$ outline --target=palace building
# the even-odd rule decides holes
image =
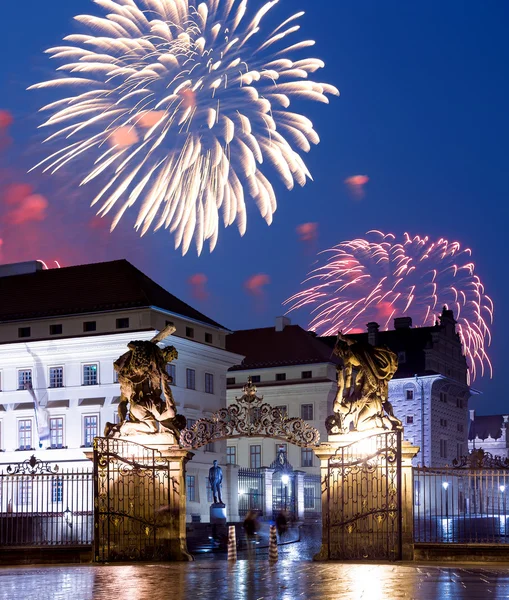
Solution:
[[[172,295],[125,260],[109,262],[46,270],[37,262],[0,266],[0,451],[0,471],[34,456],[41,461],[64,468],[91,469],[93,465],[84,454],[91,451],[94,438],[102,435],[106,422],[117,422],[119,386],[112,363],[127,351],[127,344],[133,340],[149,340],[169,323],[175,324],[176,332],[162,343],[177,347],[179,359],[167,366],[173,380],[173,393],[178,411],[188,419],[188,425],[226,405],[226,371],[243,359],[225,348],[229,330]],[[187,469],[188,519],[192,514],[208,521],[207,474],[213,459],[226,464],[226,443],[216,443],[196,452]],[[2,490],[1,511],[16,510],[17,503],[29,503],[33,493],[27,489],[15,494]],[[35,411],[34,396],[47,418],[47,430],[40,448],[41,419]],[[62,495],[57,488],[53,500],[62,503]]]

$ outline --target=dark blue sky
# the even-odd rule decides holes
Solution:
[[[10,110],[16,120],[10,131],[14,141],[0,156],[0,186],[27,180],[51,202],[47,219],[39,224],[0,226],[0,237],[4,239],[3,260],[59,259],[65,264],[126,257],[171,291],[232,329],[271,325],[285,298],[297,291],[314,258],[314,251],[360,235],[371,229],[456,239],[473,249],[477,271],[495,303],[494,341],[491,350],[495,372],[494,380],[478,380],[475,386],[485,393],[473,405],[484,412],[509,411],[504,382],[504,336],[509,327],[509,293],[506,232],[508,222],[509,56],[509,4],[504,0],[459,0],[416,2],[368,0],[281,0],[280,15],[306,9],[307,13],[302,23],[305,36],[318,40],[312,53],[328,63],[320,77],[341,89],[341,99],[332,98],[330,106],[309,104],[307,111],[323,141],[306,159],[315,181],[290,193],[278,186],[279,208],[269,229],[251,206],[247,235],[241,240],[235,228],[221,231],[218,247],[213,254],[180,256],[166,231],[138,240],[125,225],[112,235],[89,226],[92,213],[83,190],[79,194],[65,178],[49,179],[24,175],[38,153],[37,110],[43,100],[38,93],[24,91],[31,84],[52,76],[50,61],[42,52],[76,29],[71,17],[96,10],[90,0],[26,0],[22,3],[3,2],[0,24],[0,110]],[[272,280],[262,301],[247,296],[243,288],[244,280],[256,273],[266,273]],[[343,183],[345,177],[363,173],[371,177],[363,200],[352,199]],[[319,223],[319,238],[313,249],[304,247],[294,230],[305,221]],[[207,275],[210,296],[205,300],[194,298],[187,279],[196,272]]]

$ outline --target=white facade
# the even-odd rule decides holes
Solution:
[[[328,415],[332,414],[332,406],[337,387],[336,380],[336,366],[331,363],[295,365],[274,368],[231,371],[228,375],[229,384],[227,394],[228,405],[235,404],[236,398],[242,395],[242,388],[247,382],[249,376],[253,377],[253,382],[258,388],[258,397],[263,396],[263,402],[276,407],[284,407],[290,418],[298,417],[308,421],[310,425],[319,430],[322,442],[327,440],[325,422]],[[244,437],[228,441],[228,463],[248,468],[267,467],[276,459],[278,449],[282,442],[271,438],[253,438]],[[287,459],[295,470],[315,474],[319,473],[319,461],[311,449],[303,449],[291,444],[287,444]],[[282,374],[286,375],[284,381],[276,381]]]
[[[403,423],[405,439],[421,449],[414,459],[414,465],[431,466],[441,466],[450,465],[453,460],[466,454],[468,449],[468,388],[441,375],[434,374],[410,378],[394,379],[389,382],[389,400],[393,406],[395,414]]]
[[[94,436],[101,436],[106,422],[115,422],[120,392],[112,363],[127,350],[127,343],[133,340],[150,340],[156,333],[152,330],[58,339],[0,344],[0,469],[27,459],[33,454],[40,460],[58,463],[62,468],[92,466],[83,453],[91,448]],[[226,370],[242,358],[217,347],[172,335],[163,343],[175,346],[180,355],[175,364],[173,393],[179,413],[190,419],[208,416],[226,404]],[[187,469],[189,487],[194,489],[188,503],[188,518],[199,513],[202,521],[208,520],[206,476],[214,458],[224,465],[226,458],[226,443],[220,443],[196,452]],[[38,402],[49,412],[51,432],[48,449],[40,449],[34,404],[29,391],[23,388],[21,378],[29,373]]]

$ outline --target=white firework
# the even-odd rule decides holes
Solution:
[[[103,17],[84,15],[75,18],[86,27],[88,34],[70,35],[63,40],[68,44],[47,50],[51,57],[64,62],[57,70],[66,74],[61,78],[37,84],[31,88],[71,87],[72,94],[41,109],[52,114],[41,127],[56,128],[45,141],[58,141],[62,147],[36,166],[54,172],[76,159],[86,157],[92,164],[81,184],[86,184],[102,175],[109,179],[91,204],[101,203],[98,213],[103,216],[115,209],[112,230],[129,207],[141,203],[134,227],[143,235],[150,229],[169,228],[175,235],[175,246],[186,254],[194,237],[199,254],[207,240],[212,252],[217,242],[220,218],[226,227],[236,222],[242,236],[246,230],[246,195],[254,199],[263,218],[270,224],[277,206],[275,193],[269,178],[274,170],[290,190],[296,182],[302,187],[311,176],[299,152],[307,152],[320,141],[309,118],[288,109],[295,98],[328,103],[327,94],[340,95],[335,86],[311,81],[308,76],[325,66],[320,59],[310,58],[289,59],[314,44],[313,40],[290,43],[285,39],[299,31],[300,12],[290,17],[265,37],[260,23],[279,0],[268,1],[250,19],[247,0],[207,0],[198,4],[195,0],[94,0],[107,14]]]

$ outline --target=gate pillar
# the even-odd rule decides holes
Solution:
[[[321,444],[315,451],[321,462],[322,502],[322,547],[314,560],[345,560],[349,559],[396,560],[413,558],[413,485],[411,461],[419,450],[407,442],[401,443],[401,433],[375,430],[363,433],[353,432],[343,435],[330,435],[328,443]]]
[[[149,436],[133,436],[121,439],[107,438],[96,438],[94,442],[94,557],[96,562],[155,560],[187,561],[194,560],[187,550],[186,531],[186,464],[194,454],[171,443],[174,439],[160,433]]]
[[[413,470],[412,461],[421,449],[414,446],[407,441],[403,441],[401,447],[402,456],[401,459],[401,500],[402,522],[402,560],[407,561],[414,561],[414,497]]]
[[[299,522],[303,522],[305,519],[305,498],[304,493],[305,472],[299,471],[295,471],[295,490],[296,502],[295,513],[296,517]]]

